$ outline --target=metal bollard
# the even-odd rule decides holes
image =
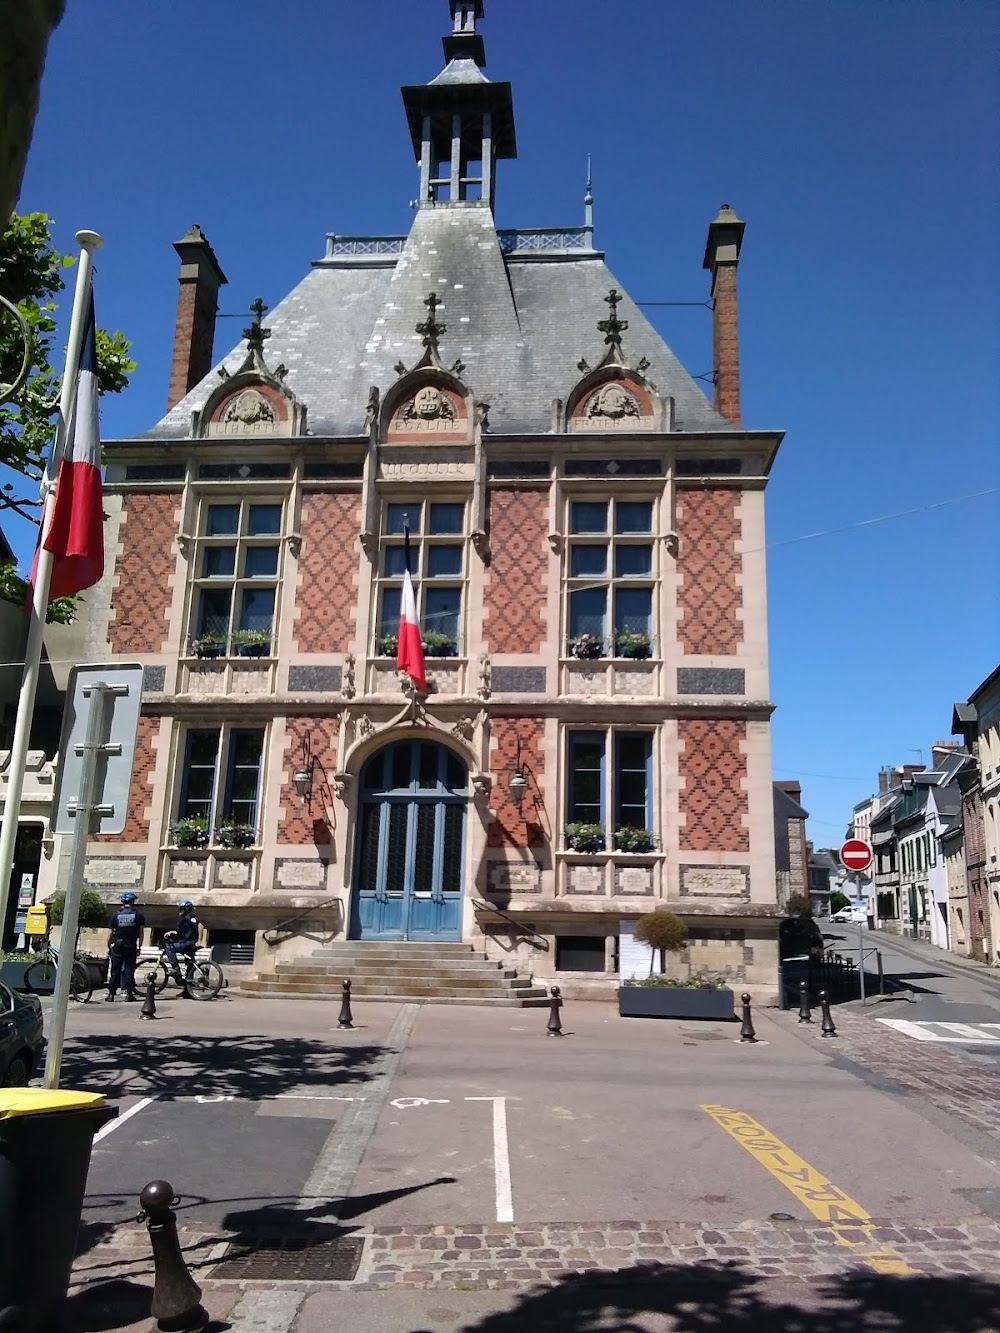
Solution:
[[[140,1195],[140,1213],[137,1219],[146,1221],[153,1254],[154,1268],[154,1287],[151,1310],[160,1329],[168,1329],[176,1333],[192,1333],[205,1327],[210,1317],[201,1305],[201,1289],[192,1277],[181,1252],[177,1231],[176,1215],[171,1206],[179,1201],[170,1182],[156,1179],[146,1185]]]
[[[821,1034],[823,1038],[832,1037],[836,1037],[837,1032],[832,1018],[828,993],[824,990],[819,992],[819,998],[822,1014],[822,1025]]]
[[[342,1003],[338,1021],[338,1028],[345,1029],[353,1029],[353,1019],[351,1007],[351,982],[348,978],[342,982]]]
[[[740,1043],[756,1043],[757,1039],[753,1025],[751,1011],[751,997],[749,993],[743,993],[741,998],[743,1011],[740,1039]]]
[[[147,977],[143,1004],[139,1015],[141,1019],[157,1019],[155,997],[155,973],[151,971]]]
[[[808,985],[806,982],[801,982],[799,987],[800,995],[800,1002],[798,1019],[799,1023],[812,1023]]]
[[[563,1035],[560,1017],[560,1010],[562,1003],[559,986],[552,986],[550,993],[551,997],[549,1018],[547,1028],[547,1035],[557,1037]]]

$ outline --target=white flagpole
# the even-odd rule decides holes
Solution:
[[[0,943],[6,923],[17,832],[29,738],[39,672],[53,557],[39,542],[29,629],[13,739],[7,769],[7,780],[0,841]],[[94,252],[104,244],[97,232],[82,229],[74,237],[81,247],[55,436],[42,487],[41,533],[45,532],[54,496],[55,481],[75,403],[81,353],[91,290]],[[74,940],[62,942],[72,961]]]

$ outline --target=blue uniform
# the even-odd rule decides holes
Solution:
[[[110,918],[109,927],[112,934],[109,952],[110,958],[108,991],[111,998],[120,987],[130,996],[134,995],[134,976],[142,930],[145,923],[142,915],[133,905],[124,905]]]
[[[187,909],[176,925],[176,938],[165,943],[164,951],[172,970],[176,973],[178,969],[178,955],[193,961],[198,941],[199,925],[193,910]]]

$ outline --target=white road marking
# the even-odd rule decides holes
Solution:
[[[430,1105],[431,1104],[449,1104],[449,1099],[432,1099],[420,1097],[401,1097],[391,1101],[390,1105],[397,1109],[410,1109],[414,1107]]]
[[[916,1040],[942,1044],[998,1044],[1000,1037],[984,1030],[988,1028],[1000,1028],[999,1024],[964,1024],[937,1020],[933,1021],[929,1020],[919,1022],[908,1020],[879,1018],[877,1021]],[[943,1028],[958,1035],[942,1035],[934,1031],[933,1028]]]
[[[321,1094],[311,1094],[281,1093],[262,1099],[267,1100],[286,1099],[326,1101],[325,1100],[348,1102],[362,1101],[367,1100],[363,1097],[355,1097]]]
[[[155,1097],[146,1097],[135,1103],[115,1119],[109,1122],[96,1133],[93,1140],[95,1143],[100,1141],[155,1100]]]
[[[465,1101],[489,1101],[493,1103],[493,1122],[495,1185],[497,1222],[514,1222],[514,1216],[506,1114],[506,1097],[466,1097]]]

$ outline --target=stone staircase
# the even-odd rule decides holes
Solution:
[[[545,988],[518,976],[516,970],[478,956],[467,943],[354,942],[346,941],[329,945],[299,959],[278,963],[273,972],[262,973],[240,983],[241,992],[262,997],[289,997],[340,1000],[342,980],[351,979],[353,1000],[370,999],[430,1003],[525,1007],[543,1007],[547,1002]]]

